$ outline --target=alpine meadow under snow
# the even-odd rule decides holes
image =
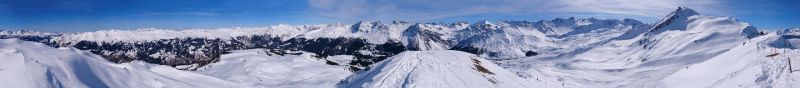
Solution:
[[[800,28],[780,30],[770,30],[760,29],[730,17],[707,16],[686,7],[680,7],[659,21],[652,23],[645,23],[633,19],[561,18],[533,22],[527,21],[503,21],[495,22],[483,21],[470,24],[466,22],[448,23],[414,23],[402,21],[382,22],[362,21],[354,24],[284,25],[250,28],[231,28],[176,30],[149,29],[131,30],[104,30],[91,32],[55,33],[28,31],[0,31],[0,81],[0,86],[18,88],[52,88],[56,87],[77,88],[196,88],[404,88],[633,88],[800,88]]]

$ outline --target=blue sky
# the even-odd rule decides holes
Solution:
[[[647,23],[655,22],[679,6],[686,6],[696,10],[702,14],[716,16],[730,16],[752,24],[759,28],[778,29],[800,27],[800,0],[795,0],[0,0],[0,29],[11,30],[17,30],[21,29],[56,32],[92,31],[110,29],[121,29],[125,30],[143,28],[184,29],[193,28],[250,27],[265,26],[279,24],[316,24],[339,23],[350,24],[361,20],[384,21],[401,20],[415,22],[449,22],[462,21],[473,22],[481,20],[527,20],[532,21],[571,17],[584,18],[594,17],[612,19],[631,18],[640,20]]]

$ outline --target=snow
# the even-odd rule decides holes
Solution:
[[[781,38],[778,39],[774,41],[770,44],[772,47],[785,48],[797,49],[800,48],[800,28],[794,28],[792,29],[785,29],[781,31],[778,31],[777,34],[781,35]]]
[[[695,16],[700,15],[700,14],[692,9],[685,7],[678,7],[678,9],[677,9],[666,16],[665,17],[665,18],[660,21],[656,23],[650,31],[650,33],[654,33],[655,34],[660,33],[667,30],[678,30],[687,29],[686,26],[689,20],[690,22],[690,16]]]
[[[395,23],[387,25],[379,22],[372,23],[365,21],[356,24],[360,26],[353,26],[341,24],[329,24],[307,25],[293,25],[281,24],[272,26],[258,27],[239,27],[227,28],[205,29],[189,29],[181,30],[159,29],[151,28],[132,30],[103,30],[91,32],[71,33],[67,33],[62,36],[57,37],[53,40],[63,44],[69,44],[84,41],[111,42],[127,42],[148,41],[164,39],[185,38],[189,37],[194,38],[221,39],[229,39],[240,36],[261,35],[268,35],[272,37],[279,37],[285,41],[289,39],[298,37],[305,38],[337,38],[341,37],[352,38],[360,38],[367,39],[369,43],[378,44],[382,44],[391,40],[400,40],[400,36],[403,30],[411,26],[407,23]],[[1,35],[7,32],[0,32]]]
[[[716,82],[718,82],[714,80],[722,79],[730,75],[744,75],[753,76],[753,78],[758,76],[751,74],[746,73],[752,73],[759,72],[756,70],[762,70],[757,68],[757,66],[748,66],[760,57],[757,52],[757,47],[754,45],[757,43],[751,43],[749,44],[734,48],[727,52],[723,53],[716,57],[710,59],[701,63],[691,65],[685,69],[676,72],[663,80],[668,87],[677,88],[704,87],[709,87]],[[729,74],[744,69],[745,74]],[[754,79],[741,79],[744,80],[756,80]],[[699,74],[696,72],[703,72],[705,73]],[[722,87],[725,88],[732,88],[730,87]],[[737,84],[743,84],[742,82]]]
[[[33,31],[22,30],[16,31],[0,30],[0,35],[8,35],[25,36],[31,36],[48,35],[57,35],[54,33],[41,32]]]
[[[98,88],[110,87],[115,88],[152,88],[156,87],[177,88],[219,88],[234,87],[238,88],[247,87],[281,87],[286,88],[309,87],[332,87],[341,80],[352,73],[341,66],[326,65],[323,61],[313,57],[309,54],[281,56],[270,56],[263,53],[263,49],[245,50],[223,55],[222,60],[209,66],[205,66],[198,71],[186,71],[163,65],[158,65],[137,61],[118,64],[107,61],[101,57],[87,52],[72,48],[53,48],[39,43],[23,41],[12,39],[1,39],[0,44],[0,66],[0,80],[15,80],[0,82],[0,86],[18,88],[43,87],[54,87],[83,88],[87,87]]]
[[[89,41],[109,42],[132,41],[143,41],[164,39],[168,39],[190,37],[213,38],[224,38],[222,39],[243,35],[262,34],[266,33],[266,30],[247,29],[239,28],[222,28],[213,30],[209,29],[203,29],[181,30],[167,30],[148,28],[150,29],[126,30],[102,30],[93,32],[73,33],[65,34],[62,36],[56,38],[57,41],[68,42],[77,42],[82,40]],[[282,27],[280,24],[274,27]]]
[[[788,73],[787,62],[786,58],[790,59],[800,54],[797,50],[783,50],[776,48],[763,46],[772,38],[776,38],[776,34],[771,34],[751,40],[753,43],[745,44],[732,49],[731,50],[701,63],[694,64],[678,71],[662,80],[665,86],[675,88],[711,87],[722,88],[737,88],[767,87],[790,88],[795,88],[800,81],[796,81],[800,76],[796,73]],[[779,55],[770,57],[769,55],[779,53]]]
[[[788,81],[797,77],[790,74],[780,73],[777,69],[787,70],[776,63],[787,63],[783,61],[761,61],[766,54],[755,52],[764,52],[769,50],[760,49],[756,50],[755,47],[768,47],[764,39],[773,37],[757,36],[755,28],[746,23],[738,21],[730,17],[720,17],[700,15],[689,8],[682,7],[657,24],[665,27],[656,27],[644,32],[640,29],[627,29],[623,31],[611,32],[601,32],[586,34],[590,38],[611,38],[609,39],[590,40],[597,43],[581,46],[570,46],[578,48],[554,56],[548,55],[521,58],[513,60],[496,61],[499,65],[528,79],[536,79],[542,82],[553,83],[561,83],[566,87],[622,87],[626,88],[657,87],[682,88],[711,87],[720,87],[724,88],[737,87],[792,87],[789,83],[797,82]],[[568,41],[576,41],[576,39],[564,39]],[[575,44],[577,43],[561,42],[568,44]],[[773,75],[782,75],[777,78]],[[766,76],[761,79],[757,76]]]
[[[343,79],[353,73],[348,70],[346,70],[347,66],[326,65],[323,59],[315,58],[310,54],[306,53],[299,55],[275,56],[266,55],[263,49],[250,49],[248,50],[244,50],[234,51],[233,53],[223,55],[221,61],[202,68],[199,68],[198,73],[200,73],[228,80],[243,86],[254,87],[288,88],[321,88],[332,87],[342,79]]]
[[[0,49],[2,52],[2,62],[11,62],[8,64],[0,64],[4,70],[0,71],[0,80],[21,80],[13,82],[1,82],[0,86],[11,87],[66,87],[70,88],[93,87],[137,88],[148,87],[193,87],[197,86],[210,87],[216,87],[235,86],[233,83],[212,77],[199,75],[195,73],[180,70],[167,66],[161,66],[137,62],[118,64],[106,61],[98,56],[72,48],[53,48],[38,43],[9,39],[0,40]]]
[[[442,40],[452,40],[454,36],[453,37],[453,32],[457,30],[466,28],[465,26],[457,25],[448,25],[426,24],[415,24],[404,31],[402,34],[405,38],[400,39],[403,41],[404,46],[416,48],[420,50],[444,50],[448,49],[453,46]]]
[[[197,68],[197,64],[173,67],[153,64],[137,61],[119,64],[109,62],[99,56],[73,48],[54,48],[38,43],[9,39],[0,40],[0,80],[15,80],[7,82],[0,82],[0,86],[17,88],[42,87],[113,87],[118,88],[185,87],[218,88],[222,87],[319,88],[339,87],[350,88],[422,87],[493,88],[569,87],[586,88],[640,88],[644,87],[689,88],[711,87],[718,88],[797,88],[800,83],[800,59],[799,40],[800,29],[788,29],[774,32],[762,30],[730,17],[705,16],[687,7],[680,7],[652,25],[633,20],[560,18],[552,20],[534,22],[522,21],[500,21],[496,22],[482,21],[471,24],[461,22],[452,24],[393,22],[389,23],[362,21],[353,25],[335,24],[309,25],[279,25],[262,27],[176,30],[153,29],[127,30],[105,30],[92,32],[68,33],[56,37],[53,41],[66,44],[82,41],[119,42],[132,42],[191,37],[229,39],[234,37],[254,35],[266,35],[286,40],[292,38],[360,38],[371,44],[382,44],[388,42],[401,42],[406,46],[420,51],[407,51],[372,65],[369,70],[352,73],[346,65],[355,59],[355,55],[338,55],[320,58],[313,54],[301,51],[292,51],[300,54],[276,55],[261,49],[238,50],[221,56],[220,61],[199,68],[195,71],[179,70],[175,68]],[[0,35],[22,36],[59,35],[51,33],[20,31],[0,31]],[[487,52],[479,55],[449,50],[458,45],[468,45]],[[162,51],[149,57],[168,57],[175,53]],[[540,54],[533,56],[524,55],[529,50]],[[372,51],[364,50],[358,52],[367,53]],[[330,61],[340,65],[329,65]]]
[[[486,21],[480,24],[474,24],[465,29],[455,31],[454,38],[458,43],[457,47],[473,47],[482,50],[481,52],[488,52],[488,54],[483,54],[480,56],[489,59],[512,58],[525,57],[525,52],[532,51],[538,52],[539,49],[545,49],[558,46],[549,39],[551,38],[547,38],[545,34],[531,27],[524,27],[516,24],[531,23],[529,22],[511,22],[489,23]]]
[[[396,88],[400,87],[421,88],[443,87],[450,88],[528,88],[537,86],[536,83],[529,82],[492,63],[489,61],[468,53],[457,51],[448,51],[412,51],[404,52],[398,55],[389,58],[381,62],[368,71],[360,72],[356,75],[352,75],[341,83],[338,87],[355,88],[361,87],[372,88]],[[486,70],[481,72],[481,69]]]
[[[356,57],[352,55],[337,55],[333,56],[329,56],[326,58],[324,59],[335,63],[336,63],[340,65],[349,64],[351,61],[356,60]]]

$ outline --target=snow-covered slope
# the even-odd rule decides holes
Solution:
[[[232,51],[232,53],[223,55],[220,62],[208,65],[198,69],[196,72],[223,79],[228,80],[241,86],[252,87],[290,88],[325,88],[332,87],[342,79],[353,73],[348,70],[346,66],[328,65],[324,59],[315,57],[316,55],[310,53],[294,51],[284,55],[279,55],[264,49],[251,49],[247,50]]]
[[[408,51],[392,57],[380,63],[375,65],[373,69],[353,75],[342,82],[338,87],[351,88],[405,88],[494,88],[525,88],[538,87],[537,83],[532,83],[527,81],[488,61],[469,53],[457,51]]]
[[[790,64],[795,67],[800,65],[794,65],[789,63],[799,64],[796,59],[800,54],[800,50],[792,49],[769,47],[767,44],[781,37],[773,33],[762,37],[758,37],[745,44],[738,46],[708,60],[695,64],[689,65],[661,80],[663,86],[674,88],[696,88],[700,87],[729,88],[793,88],[800,87],[800,75],[795,68],[789,68]],[[796,60],[792,63],[790,59]]]
[[[687,7],[680,7],[659,21],[649,25],[633,19],[589,19],[561,18],[533,22],[525,21],[483,21],[470,24],[465,22],[449,23],[415,23],[396,21],[390,23],[366,21],[361,21],[354,24],[280,25],[262,27],[176,30],[151,29],[131,30],[106,30],[91,32],[67,33],[52,33],[25,31],[0,31],[0,39],[12,39],[0,41],[0,80],[22,79],[14,82],[0,82],[0,86],[19,87],[287,87],[462,87],[523,87],[576,87],[625,88],[660,87],[679,88],[712,87],[728,88],[735,87],[768,87],[790,88],[797,87],[800,60],[795,60],[800,46],[800,29],[789,29],[778,31],[759,30],[755,27],[730,17],[705,16]]]
[[[137,61],[119,64],[107,61],[100,57],[91,53],[72,48],[53,48],[40,43],[23,41],[12,39],[2,39],[0,45],[0,80],[7,80],[0,82],[0,86],[18,88],[46,88],[51,87],[84,88],[88,87],[95,88],[220,88],[234,87],[238,88],[249,87],[293,88],[302,87],[332,87],[351,73],[346,66],[327,65],[324,60],[313,57],[315,55],[302,52],[297,52],[290,55],[281,55],[271,54],[260,49],[237,51],[222,56],[222,61],[205,67],[198,71],[189,71],[181,70],[165,65],[158,65]]]
[[[403,51],[432,50],[458,50],[472,53],[488,59],[512,59],[533,56],[541,54],[552,55],[571,51],[576,46],[587,47],[601,44],[617,35],[625,34],[632,35],[639,33],[628,31],[649,28],[640,22],[632,19],[619,20],[607,19],[580,19],[570,18],[535,22],[521,21],[506,21],[494,22],[484,21],[471,24],[460,22],[450,24],[442,23],[412,23],[401,21],[392,21],[391,23],[364,21],[358,22],[352,25],[340,24],[294,25],[278,25],[262,27],[240,28],[242,27],[209,29],[168,30],[160,29],[118,30],[104,30],[91,32],[63,33],[18,32],[8,31],[0,32],[0,39],[17,38],[23,40],[40,42],[55,47],[73,47],[99,55],[110,61],[117,63],[123,63],[133,61],[142,61],[150,63],[174,66],[185,65],[197,65],[202,66],[219,61],[220,55],[228,51],[258,48],[271,48],[308,51],[324,57],[339,55],[352,55],[357,57],[351,65],[365,67],[371,64]],[[197,68],[186,68],[192,70]]]
[[[271,37],[276,37],[281,38],[282,41],[286,41],[292,38],[305,38],[309,39],[320,38],[337,38],[341,37],[348,38],[360,38],[368,40],[369,43],[377,44],[381,44],[389,41],[390,39],[399,40],[402,31],[412,25],[406,22],[398,21],[388,24],[377,22],[362,21],[353,25],[339,24],[298,25],[291,25],[281,24],[272,26],[258,27],[250,27],[248,28],[242,27],[208,29],[196,29],[176,30],[154,29],[155,28],[132,30],[103,30],[91,32],[73,33],[67,33],[62,36],[56,37],[52,40],[61,44],[73,44],[82,41],[109,42],[135,42],[159,40],[163,39],[186,38],[195,38],[218,39],[228,40],[236,37],[256,35],[267,35]]]
[[[800,49],[800,28],[793,28],[791,29],[785,29],[777,32],[777,34],[781,37],[779,38],[778,38],[770,44],[770,46],[775,47],[781,48]]]
[[[444,25],[429,23],[424,24],[417,24],[410,27],[403,32],[404,39],[401,39],[405,42],[404,45],[410,50],[445,50],[451,47],[457,42],[454,37],[455,31],[466,28],[469,25],[465,23],[457,23],[449,25]]]
[[[540,79],[544,82],[550,82],[554,80],[564,83],[566,87],[631,87],[635,88],[644,87],[665,87],[663,83],[657,82],[690,65],[701,63],[714,58],[728,58],[732,57],[743,58],[748,57],[736,56],[742,54],[723,54],[723,53],[746,52],[753,52],[748,50],[738,51],[731,51],[736,47],[740,47],[754,40],[760,33],[753,27],[748,24],[729,17],[720,17],[700,15],[692,9],[681,7],[656,24],[656,26],[643,33],[630,32],[642,30],[633,30],[598,45],[572,51],[552,57],[544,56],[497,62],[502,66],[508,68],[513,72],[524,73],[523,77]],[[703,71],[692,71],[692,74],[707,74]]]
[[[7,80],[0,83],[0,86],[20,88],[51,87],[56,87],[79,88],[85,87],[100,88],[106,87],[123,88],[163,87],[215,87],[236,86],[234,83],[213,77],[180,70],[167,66],[154,65],[141,62],[118,64],[109,62],[93,54],[72,48],[53,48],[39,43],[8,39],[0,40],[0,57],[2,57],[0,63],[0,80]]]
[[[456,31],[454,37],[458,43],[450,49],[464,51],[476,54],[487,59],[497,59],[501,60],[521,58],[539,55],[552,55],[567,52],[577,48],[586,47],[591,47],[599,45],[613,39],[622,39],[617,36],[630,36],[644,32],[640,31],[649,28],[649,25],[630,19],[621,20],[609,19],[598,19],[594,18],[586,19],[577,19],[573,18],[567,19],[559,18],[552,20],[534,22],[524,21],[502,21],[494,23],[488,21],[484,21],[473,24],[465,29]]]
[[[457,31],[456,37],[458,42],[452,49],[466,51],[472,53],[478,54],[490,59],[503,58],[510,58],[530,56],[532,55],[526,55],[526,52],[540,52],[539,49],[550,48],[557,46],[553,42],[542,33],[531,27],[512,25],[514,22],[505,22],[493,23],[486,21],[482,22],[482,24],[475,24],[465,29]]]
[[[658,22],[654,25],[653,29],[650,30],[649,34],[655,34],[660,33],[664,31],[671,30],[682,30],[687,29],[688,22],[690,21],[690,16],[700,15],[699,13],[691,9],[684,7],[677,7],[679,8],[665,16],[662,20]]]

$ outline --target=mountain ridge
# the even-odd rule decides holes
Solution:
[[[78,65],[90,64],[91,70],[79,69],[81,73],[89,71],[95,74],[62,74],[83,76],[79,83],[57,82],[45,84],[29,84],[33,86],[60,86],[67,83],[69,87],[101,87],[105,86],[122,87],[178,87],[204,85],[211,87],[367,87],[498,87],[523,88],[536,86],[545,87],[604,87],[627,88],[662,87],[795,87],[800,75],[791,63],[800,63],[791,59],[799,55],[797,48],[800,44],[800,29],[788,29],[780,31],[761,30],[749,24],[730,17],[706,16],[686,7],[680,7],[652,25],[633,19],[559,18],[551,20],[529,21],[500,21],[496,22],[482,21],[470,24],[466,22],[444,23],[413,23],[401,21],[384,22],[362,21],[352,24],[280,25],[252,28],[231,28],[192,30],[172,30],[148,29],[127,31],[121,30],[104,30],[92,32],[68,33],[53,33],[22,31],[0,31],[0,45],[0,55],[14,57],[6,60],[16,62],[20,60],[31,59],[24,63],[39,64],[36,60],[51,59],[58,62],[63,55],[72,55],[77,52],[91,57],[77,56],[66,60],[85,60],[91,63],[78,63],[74,65],[55,65],[44,63],[55,68],[73,68]],[[127,86],[124,81],[108,80],[115,77],[136,77],[137,82]],[[196,76],[205,80],[162,80],[187,78],[168,73]],[[34,75],[39,80],[48,80],[48,75]],[[44,50],[58,54],[41,54],[35,50]],[[18,73],[18,69],[14,68],[3,72]],[[16,74],[9,76],[0,76],[8,78],[20,77]],[[49,58],[24,58],[19,55],[26,57],[53,57]],[[16,67],[20,64],[0,64]],[[127,72],[146,72],[138,75]],[[209,84],[191,84],[197,82]]]
[[[230,28],[186,30],[141,29],[137,30],[103,30],[91,32],[65,33],[58,33],[52,36],[45,36],[14,34],[3,34],[4,38],[20,38],[33,37],[25,40],[41,42],[56,47],[77,47],[84,50],[89,49],[94,53],[102,55],[108,58],[120,58],[122,59],[110,59],[115,62],[128,62],[134,60],[143,60],[133,58],[152,57],[149,62],[176,66],[181,65],[188,65],[196,63],[205,64],[216,61],[214,57],[218,57],[218,55],[230,50],[244,49],[258,47],[267,47],[289,49],[318,50],[316,49],[305,49],[300,46],[306,42],[324,43],[325,41],[343,44],[347,42],[354,42],[351,44],[346,44],[342,46],[351,46],[355,49],[370,51],[379,48],[373,46],[386,46],[405,47],[405,49],[383,48],[381,49],[393,49],[395,53],[379,52],[348,52],[349,55],[360,53],[361,58],[385,57],[391,55],[407,50],[432,50],[461,49],[463,48],[453,48],[460,44],[465,49],[474,46],[471,42],[480,42],[480,40],[469,41],[469,37],[477,38],[494,36],[512,36],[497,42],[517,42],[532,41],[525,44],[534,44],[533,41],[547,42],[545,36],[526,36],[530,35],[541,35],[535,25],[540,23],[525,21],[502,21],[493,23],[487,21],[470,24],[466,22],[444,23],[411,23],[403,21],[394,21],[390,23],[366,21],[361,21],[351,25],[335,24],[313,25],[280,25],[250,28]],[[531,49],[516,50],[511,53],[501,53],[504,55],[514,55],[506,57],[514,57],[529,56],[540,51]],[[484,51],[488,47],[474,47],[476,50],[467,50],[480,55],[485,52],[494,53],[486,56],[494,56],[502,52],[496,51]],[[166,46],[191,46],[198,49],[191,48],[172,50]],[[517,37],[534,40],[510,41],[509,38],[517,38]],[[328,56],[344,54],[338,53],[326,54],[322,52],[317,52],[321,55]],[[639,22],[625,19],[629,21],[616,20],[610,24],[617,24],[617,22]],[[341,51],[333,45],[328,48],[321,47],[319,48]],[[491,35],[486,35],[481,32],[490,31],[484,29],[492,29]],[[183,59],[176,59],[169,61],[173,57],[190,57]],[[373,63],[380,60],[362,62],[364,63]],[[556,47],[552,43],[544,46]],[[362,44],[358,43],[354,46],[355,42],[366,42]],[[644,25],[639,23],[629,25]],[[183,52],[181,53],[167,53],[169,52]],[[501,32],[503,31],[515,31],[513,32]],[[373,53],[379,53],[376,57]],[[576,20],[583,20],[581,19],[570,18]],[[135,47],[146,47],[140,49]]]

